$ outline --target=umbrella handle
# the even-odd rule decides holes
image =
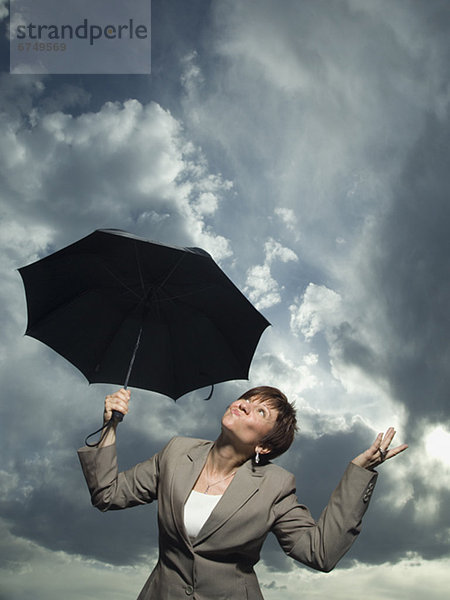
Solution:
[[[113,410],[112,413],[111,421],[119,423],[122,422],[123,418],[124,418],[124,414],[116,410]]]
[[[122,413],[116,410],[112,410],[112,416],[110,422],[119,424],[118,423],[122,422],[125,415]],[[135,356],[136,354],[137,348],[139,344],[141,332],[140,331],[138,341],[135,349],[133,355],[128,372],[125,384],[124,385],[124,389],[127,390],[128,386],[128,381],[134,361]],[[142,332],[142,327],[141,330]]]
[[[96,431],[88,435],[85,440],[85,445],[89,447],[98,447],[100,443],[104,437],[111,426],[115,423],[119,423],[124,419],[124,414],[118,411],[113,410],[111,419]],[[88,442],[89,438],[90,438],[97,434],[97,433],[101,433],[100,438],[97,442],[92,444]]]

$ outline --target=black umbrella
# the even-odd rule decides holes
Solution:
[[[208,253],[198,248],[179,248],[148,241],[123,231],[107,229],[96,231],[84,238],[34,263],[19,269],[26,291],[28,318],[26,334],[39,340],[57,351],[81,371],[90,383],[110,383],[151,390],[167,395],[175,400],[187,392],[212,384],[234,379],[247,379],[251,361],[261,335],[269,323],[252,305],[216,264]]]

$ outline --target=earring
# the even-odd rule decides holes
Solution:
[[[259,451],[256,451],[255,459],[255,463],[258,464],[259,464],[260,460],[260,456]]]

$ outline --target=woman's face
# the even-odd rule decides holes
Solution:
[[[273,428],[277,419],[278,411],[270,406],[267,401],[263,403],[256,397],[250,400],[238,399],[229,406],[222,419],[222,426],[236,437],[239,442],[254,448],[259,445],[261,439],[265,437]]]

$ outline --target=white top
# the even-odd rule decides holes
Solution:
[[[190,538],[195,538],[198,534],[222,496],[223,495],[211,495],[202,493],[192,490],[190,495],[187,500],[184,507],[184,522],[186,530]]]

